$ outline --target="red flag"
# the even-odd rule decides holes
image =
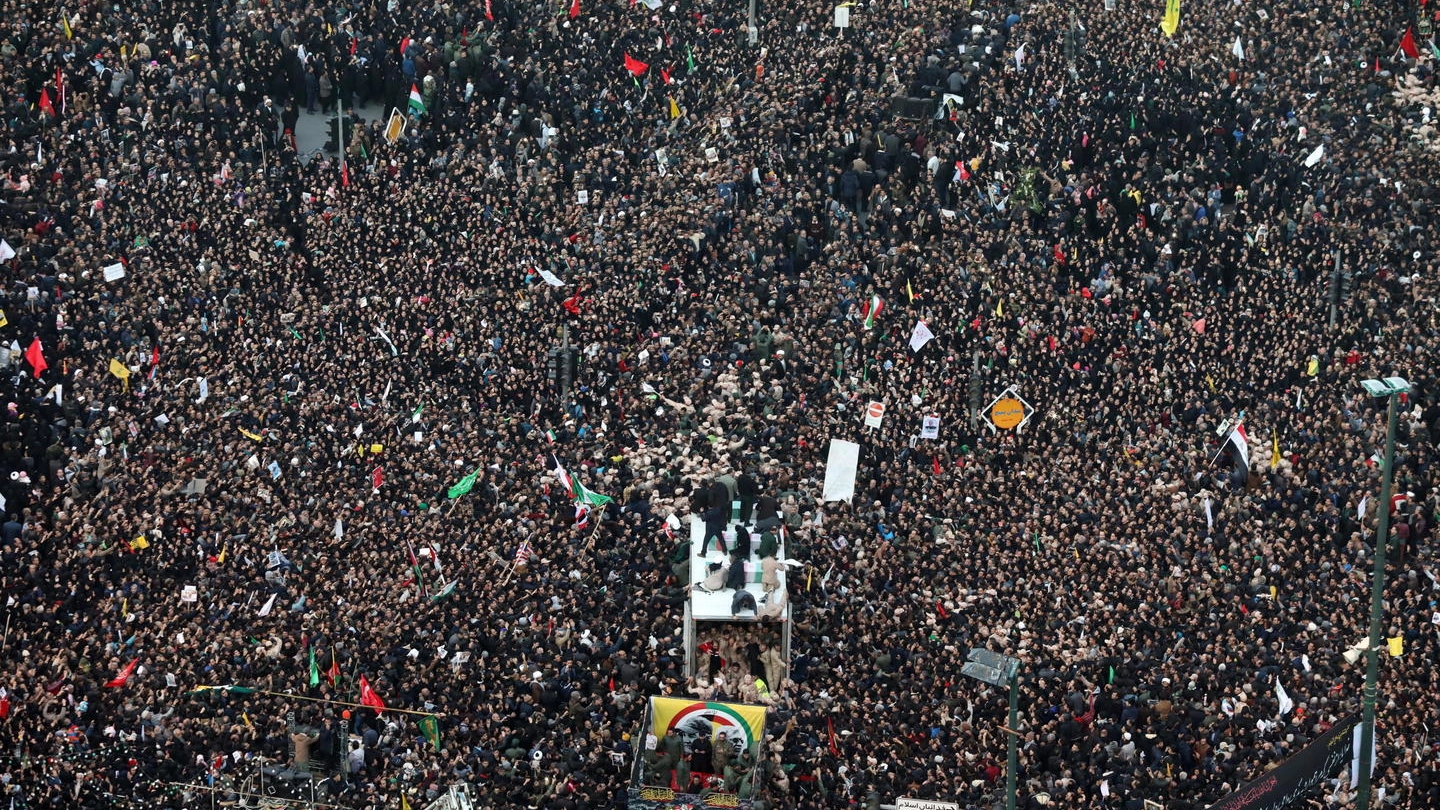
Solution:
[[[348,162],[342,158],[341,163],[341,177],[342,187],[348,187],[350,183],[350,178],[348,170]]]
[[[358,38],[351,37],[349,47],[349,54],[352,56],[356,54],[358,46]]]
[[[580,295],[578,292],[571,297],[564,300],[561,305],[571,314],[578,316],[580,313]],[[36,376],[38,377],[38,372]]]
[[[383,484],[383,473],[381,467],[376,467],[372,473],[372,487],[377,490],[380,489]]]
[[[948,619],[949,615],[944,606],[942,601],[938,600],[936,602],[936,609],[938,617],[942,620]]]
[[[577,18],[581,14],[580,4],[580,0],[572,0],[572,2],[569,11],[569,17],[573,19]]]
[[[326,673],[327,678],[333,687],[337,684],[341,674],[335,654],[335,652],[332,648],[332,662]]]
[[[638,77],[645,73],[650,65],[632,57],[627,51],[624,56],[624,64],[627,71],[631,72],[634,76]]]
[[[833,718],[827,718],[828,738],[829,748],[831,755],[838,758],[840,754],[833,725]]]
[[[934,475],[938,476],[942,474],[943,470],[938,455],[932,457],[932,468]]]
[[[960,178],[962,182],[967,182],[972,178],[965,161],[956,161],[956,166]]]
[[[491,0],[486,0],[485,5],[485,17],[487,21],[493,21],[494,19]]]
[[[399,56],[403,59],[406,51],[412,42],[412,38],[408,36],[402,38],[399,48]]]
[[[360,690],[360,704],[376,709],[377,714],[382,714],[386,707],[383,701],[374,691],[371,687],[365,675],[361,674],[359,682]]]
[[[48,366],[48,364],[43,356],[43,350],[38,337],[35,337],[23,356],[32,367],[33,371],[33,376],[38,379]]]
[[[57,65],[55,74],[56,78],[57,93],[60,103],[60,109],[63,113],[66,105],[64,81],[64,76],[62,68]]]
[[[1057,243],[1053,248],[1053,256],[1056,262],[1061,265],[1066,265],[1066,257],[1062,249],[1061,245]]]
[[[50,98],[47,87],[42,92],[39,102],[39,109],[44,112],[53,117],[58,117],[57,113]]]
[[[1413,29],[1408,27],[1399,44],[1399,48],[1408,58],[1415,59],[1419,59],[1419,50],[1413,33]]]
[[[0,719],[5,719],[9,716],[11,708],[10,700],[7,691],[0,687]]]
[[[113,678],[103,685],[108,688],[115,688],[124,687],[134,672],[138,664],[138,657],[128,664]]]
[[[662,67],[660,68],[660,72],[663,82],[667,85],[671,84],[672,80],[671,75],[669,71]]]

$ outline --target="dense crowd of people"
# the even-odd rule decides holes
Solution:
[[[1376,518],[1389,508],[1399,541],[1388,578],[1375,783],[1388,807],[1440,804],[1440,612],[1434,567],[1437,290],[1434,4],[1185,2],[1174,37],[1159,31],[1165,3],[860,2],[837,30],[832,7],[760,6],[753,45],[743,4],[694,0],[613,2],[47,4],[6,0],[0,19],[4,395],[0,807],[167,807],[240,797],[259,764],[343,756],[351,767],[326,801],[348,808],[421,807],[458,782],[485,808],[623,807],[647,695],[742,696],[685,670],[682,631],[685,580],[664,522],[718,475],[746,475],[786,503],[793,650],[771,705],[765,775],[770,808],[873,807],[901,795],[990,808],[1004,793],[1006,695],[959,673],[972,646],[1021,658],[1020,806],[1201,809],[1282,761],[1360,705]],[[1401,405],[1393,504],[1379,503],[1385,412],[1358,381],[1397,374],[1414,386]],[[853,500],[822,501],[827,447],[837,437],[863,445]],[[297,154],[298,121],[344,111],[343,152]],[[990,431],[975,412],[1012,384],[1035,411],[1021,430]],[[582,521],[553,471],[556,459],[587,489],[614,498]],[[1353,803],[1350,775],[1339,772],[1303,800],[1326,809]],[[573,384],[563,398],[546,358],[563,341],[579,349]],[[880,429],[860,423],[868,401],[888,404]],[[938,439],[918,438],[926,415],[940,416]],[[402,132],[385,130],[392,107],[407,114]],[[1249,453],[1225,439],[1243,421]],[[920,320],[935,338],[911,348]]]

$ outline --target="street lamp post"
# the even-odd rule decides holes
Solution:
[[[1381,642],[1386,571],[1386,557],[1388,548],[1398,397],[1410,390],[1410,384],[1401,377],[1388,377],[1381,380],[1363,380],[1362,386],[1371,398],[1387,399],[1387,421],[1378,522],[1371,587],[1371,606],[1363,700],[1359,763],[1359,777],[1356,799],[1356,810],[1369,810],[1370,804],[1376,708],[1378,687],[1378,652]]]
[[[991,685],[1009,687],[1009,703],[1008,722],[1005,731],[1008,738],[1006,780],[1006,810],[1016,810],[1017,797],[1018,743],[1018,674],[1021,661],[1015,658],[995,653],[983,648],[974,648],[968,653],[966,662],[962,667],[962,674]]]

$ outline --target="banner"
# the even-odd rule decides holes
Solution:
[[[1210,810],[1280,810],[1301,799],[1321,781],[1333,775],[1353,757],[1351,731],[1359,726],[1359,715],[1351,715],[1335,725],[1285,762],[1211,806]]]
[[[835,501],[849,501],[853,498],[858,465],[860,447],[856,443],[844,440],[832,439],[826,466],[822,500],[826,502]]]
[[[677,733],[684,739],[687,750],[693,739],[710,738],[713,746],[722,742],[732,745],[737,754],[742,750],[757,751],[756,747],[763,737],[766,707],[741,704],[697,701],[675,698],[651,697],[652,732],[658,738]]]

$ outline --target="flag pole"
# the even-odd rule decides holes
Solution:
[[[374,708],[365,704],[340,700],[314,697],[290,693],[259,689],[254,689],[249,694],[258,694],[305,701],[359,708]],[[443,717],[447,716],[444,712],[424,711],[398,708],[386,705],[384,712],[395,712],[413,715]],[[226,691],[220,688],[213,691]]]

